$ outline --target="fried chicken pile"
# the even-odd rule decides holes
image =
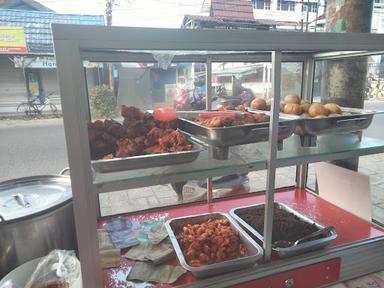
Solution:
[[[247,251],[245,247],[241,242],[238,232],[231,228],[228,219],[210,219],[200,224],[189,225],[183,226],[183,229],[176,237],[181,247],[187,262],[190,266],[197,267],[204,265],[220,262],[239,257],[245,256]]]
[[[139,109],[135,107],[130,107],[123,105],[121,110],[121,114],[124,118],[123,124],[116,121],[107,119],[103,121],[99,120],[88,124],[88,132],[92,159],[111,159],[117,157],[127,157],[139,155],[192,150],[193,146],[183,134],[177,130],[177,121],[160,122],[154,119],[151,113],[147,112],[143,112]]]
[[[195,118],[194,121],[199,124],[202,125],[209,127],[225,127],[241,125],[257,123],[264,122],[268,122],[270,118],[269,116],[263,113],[256,114],[250,113],[245,113],[240,116],[235,118],[236,117],[222,117],[218,116],[209,118]]]
[[[245,105],[238,105],[236,106],[235,104],[231,103],[227,104],[223,104],[220,108],[219,106],[218,111],[223,111],[221,112],[234,110],[237,111],[245,112],[247,111]]]

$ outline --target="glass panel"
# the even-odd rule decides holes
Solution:
[[[217,98],[212,107],[215,109],[224,102],[232,101],[235,105],[244,104],[248,107],[253,98],[262,98],[269,101],[272,97],[272,91],[271,74],[272,67],[271,63],[265,62],[250,63],[238,62],[216,62],[212,64],[212,85]],[[301,95],[303,66],[301,62],[288,62],[282,64],[282,96],[289,94],[294,94]]]
[[[165,69],[158,63],[121,63],[117,64],[93,63],[91,64],[100,67],[93,74],[87,73],[87,80],[92,119],[104,118],[119,117],[121,105],[132,106],[139,108],[143,111],[150,110],[161,107],[171,107],[180,110],[196,110],[205,109],[206,83],[205,85],[206,73],[206,65],[201,63],[172,63]],[[107,87],[110,85],[109,75],[113,75],[113,91]]]
[[[194,161],[188,164],[168,166],[155,168],[135,170],[111,173],[95,173],[94,184],[101,184],[106,190],[110,189],[110,185],[115,186],[123,185],[127,181],[132,181],[131,185],[140,185],[145,183],[148,185],[162,184],[167,182],[171,179],[176,182],[186,179],[203,179],[206,177],[226,175],[237,173],[244,173],[250,170],[261,170],[266,168],[266,160],[268,149],[267,142],[230,147],[229,160],[213,160],[207,151],[200,153],[200,156]],[[300,140],[298,136],[293,136],[285,140],[283,150],[278,152],[278,165],[292,165],[288,163],[294,162],[295,164],[306,163],[326,158],[328,160],[336,159],[345,153],[352,156],[357,155],[364,155],[378,153],[384,150],[384,141],[363,137],[360,143],[358,136],[351,134],[342,135],[322,136],[317,141],[318,146],[309,148],[300,146]]]

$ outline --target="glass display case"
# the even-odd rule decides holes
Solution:
[[[305,181],[308,173],[307,164],[361,156],[384,152],[384,141],[358,135],[363,116],[338,118],[329,125],[336,128],[346,125],[346,130],[328,130],[309,145],[295,132],[280,140],[281,119],[280,108],[281,95],[298,94],[304,100],[311,102],[316,61],[380,54],[384,51],[384,35],[286,32],[157,29],[61,25],[53,25],[53,32],[71,177],[79,252],[82,268],[84,287],[118,287],[112,278],[120,271],[124,276],[133,264],[122,258],[120,268],[101,270],[96,228],[105,226],[105,218],[100,215],[99,198],[101,194],[126,189],[207,179],[206,201],[195,203],[180,202],[177,207],[159,207],[155,210],[135,212],[123,216],[130,218],[140,215],[141,219],[169,218],[217,212],[229,213],[233,208],[264,203],[263,256],[252,268],[199,279],[189,272],[173,285],[180,287],[253,287],[260,284],[274,287],[316,287],[338,282],[384,268],[384,229],[349,213],[305,189]],[[220,99],[236,99],[246,106],[254,98],[271,99],[265,130],[268,137],[260,142],[228,146],[226,157],[218,158],[214,148],[202,138],[195,138],[204,147],[192,161],[171,165],[163,162],[157,167],[120,169],[112,172],[95,171],[89,145],[88,122],[98,117],[92,115],[89,103],[89,91],[91,87],[84,72],[83,60],[99,66],[112,62],[119,76],[117,104],[139,107],[142,111],[171,106],[182,113],[190,110],[216,110]],[[280,260],[272,252],[272,234],[274,202],[282,202],[321,224],[334,226],[338,236],[327,248]],[[266,169],[266,187],[263,193],[240,193],[225,199],[214,197],[212,177],[244,174]],[[275,189],[277,168],[297,166],[295,187]],[[308,121],[299,117],[291,121]],[[150,162],[143,157],[141,161]]]

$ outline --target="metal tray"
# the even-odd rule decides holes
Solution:
[[[353,108],[347,108],[341,107],[342,111],[351,113],[351,115],[343,115],[334,117],[320,118],[309,118],[299,117],[299,122],[298,120],[295,133],[299,135],[304,135],[319,136],[329,134],[335,134],[355,132],[360,131],[367,128],[371,124],[373,117],[376,112],[372,111],[365,110]]]
[[[178,118],[178,125],[179,129],[198,137],[205,142],[213,146],[229,146],[268,141],[269,135],[269,122],[257,123],[226,127],[208,127],[197,123],[191,120],[197,117],[199,113],[189,113],[187,117]],[[296,124],[296,119],[285,119],[279,121],[278,139],[281,141],[292,135],[295,130]]]
[[[189,137],[188,139],[193,145],[193,149],[189,151],[182,151],[178,152],[166,153],[143,155],[110,159],[104,160],[92,160],[91,163],[94,171],[101,173],[105,173],[137,169],[150,168],[171,165],[186,163],[194,161],[198,157],[199,153],[205,150],[207,148],[195,139]]]
[[[273,247],[272,250],[282,258],[290,257],[304,253],[323,248],[329,244],[333,240],[337,237],[336,231],[332,230],[327,237],[306,242],[299,244],[295,246],[284,248]],[[264,207],[264,204],[257,204],[259,205],[254,205],[239,207],[231,209],[230,214],[236,220],[252,234],[260,240],[262,241],[264,240],[263,236],[240,217],[236,213],[237,211],[248,208],[253,207]],[[276,202],[275,204],[280,209],[284,210],[293,214],[302,220],[311,224],[315,224],[319,229],[326,227],[319,223],[314,221],[302,214],[284,204]]]
[[[253,266],[259,258],[260,259],[263,255],[263,249],[234,221],[227,214],[218,212],[216,213],[212,213],[175,218],[167,221],[165,225],[171,241],[176,252],[176,254],[182,267],[191,272],[198,277],[206,277],[235,270],[239,270],[244,268]],[[209,219],[226,219],[229,221],[232,228],[238,231],[241,241],[245,246],[247,250],[247,256],[242,257],[208,265],[197,267],[193,267],[187,264],[181,249],[175,235],[177,231],[181,230],[186,224],[195,224],[203,222]]]

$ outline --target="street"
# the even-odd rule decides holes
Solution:
[[[47,174],[56,174],[62,169],[68,166],[67,161],[67,156],[64,132],[62,119],[43,119],[39,120],[0,120],[0,133],[1,137],[0,146],[0,161],[1,165],[0,180],[1,181],[27,176]]]

